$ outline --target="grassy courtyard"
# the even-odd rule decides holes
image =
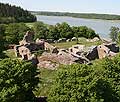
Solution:
[[[86,39],[87,38],[79,38],[78,44],[83,45],[85,45],[87,47],[95,45],[99,45],[102,44],[102,41],[91,42],[87,42]],[[76,45],[78,43],[75,41],[70,41],[72,42],[68,42],[56,43],[51,44],[59,48],[68,48],[72,46],[72,45]]]

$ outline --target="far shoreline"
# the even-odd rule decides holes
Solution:
[[[72,18],[76,18],[80,19],[78,18],[83,19],[94,20],[98,21],[97,20],[101,21],[99,20],[105,21],[116,22],[120,22],[120,20],[110,20],[102,19],[98,19],[86,18],[78,17],[66,16],[60,16],[50,15],[46,15],[34,14],[36,16],[43,16],[56,17],[68,17]]]
[[[71,18],[91,19],[91,20],[105,20],[105,21],[115,21],[116,23],[117,21],[120,22],[120,20],[115,20],[115,19],[102,19],[102,18],[91,18],[91,17],[89,18],[88,17],[74,17],[74,16],[65,16],[65,15],[52,15],[52,14],[48,15],[47,14],[31,13],[35,15],[39,15],[39,16],[71,17]],[[97,15],[109,15],[110,16],[110,15],[112,16],[111,14],[97,14]],[[120,15],[115,15],[115,16],[120,16]],[[88,15],[91,15],[92,13]],[[61,12],[59,12],[60,14]],[[85,13],[86,14],[86,13]],[[114,15],[113,16],[114,16]]]

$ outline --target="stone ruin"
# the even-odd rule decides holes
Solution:
[[[45,51],[49,51],[51,53],[58,53],[59,52],[57,47],[53,46],[47,42],[45,42],[44,45],[44,49]]]
[[[108,57],[115,56],[119,51],[119,47],[114,43],[106,43],[96,46],[86,47],[83,45],[75,45],[70,48],[69,51],[73,51],[69,53],[72,53],[73,55],[77,55],[76,54],[83,57],[87,58],[89,61],[97,59],[102,59],[106,57]]]
[[[45,40],[36,39],[36,41],[33,40],[34,33],[29,31],[24,35],[22,42],[21,40],[19,43],[19,45],[17,45],[14,47],[15,53],[17,57],[21,57],[22,60],[28,60],[33,62],[33,64],[37,64],[39,67],[43,67],[51,69],[55,69],[57,67],[61,64],[66,64],[64,65],[70,64],[68,65],[75,63],[86,63],[89,61],[85,59],[87,58],[84,58],[77,55],[74,55],[70,53],[69,52],[69,51],[56,48],[58,47],[53,46],[47,42],[43,41]],[[47,52],[45,52],[40,56],[36,56],[31,52],[37,51],[39,50],[43,50]]]
[[[25,45],[29,43],[32,43],[33,42],[34,32],[28,31],[27,31],[23,38],[23,40],[19,42],[19,45]]]
[[[63,50],[59,50],[59,52],[57,53],[50,53],[44,52],[39,58],[38,56],[39,64],[38,65],[39,67],[48,68],[52,70],[56,69],[59,65],[69,65],[77,63],[81,63],[80,64],[84,63],[85,64],[90,62],[86,59],[86,58],[78,56],[73,55],[68,52],[67,53],[65,49],[65,51]]]
[[[32,55],[32,52],[42,50],[49,51],[49,53],[58,53],[58,52],[57,48],[48,43],[44,41],[44,39],[39,40],[41,39],[36,39],[36,41],[33,40],[34,36],[34,32],[28,31],[27,31],[23,38],[23,40],[19,42],[19,45],[15,45],[14,48],[15,53],[16,57],[21,57],[22,60],[30,60],[34,63],[32,64],[37,64],[38,60],[37,55],[36,57],[33,53]],[[36,58],[36,62],[35,60]]]
[[[17,57],[21,57],[23,61],[24,60],[30,60],[35,64],[37,64],[38,60],[37,62],[37,57],[31,53],[34,51],[39,50],[43,50],[44,48],[44,41],[40,40],[37,39],[35,43],[33,40],[34,33],[29,31],[27,31],[23,38],[23,40],[19,42],[19,45],[14,46],[15,54]],[[35,60],[36,58],[36,62]]]
[[[48,68],[53,70],[57,68],[58,66],[63,64],[64,65],[70,65],[75,63],[86,64],[90,64],[90,61],[98,58],[100,59],[111,56],[115,56],[119,51],[119,47],[114,43],[105,43],[98,46],[85,47],[85,45],[74,45],[68,49],[58,49],[57,47],[53,46],[47,42],[42,39],[36,39],[36,41],[33,40],[34,33],[29,31],[25,34],[25,35],[22,41],[19,42],[19,45],[17,45],[14,47],[15,53],[17,57],[21,57],[22,60],[25,60],[32,61],[33,64],[38,65],[38,67]],[[36,56],[32,53],[35,51],[37,51],[39,50],[44,50],[44,53],[40,56]]]
[[[103,59],[102,58],[115,56],[119,51],[119,47],[114,43],[110,43],[108,44],[104,44],[100,45],[97,47],[99,59]]]

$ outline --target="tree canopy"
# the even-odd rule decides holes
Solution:
[[[14,6],[9,5],[11,4],[6,4],[0,3],[0,23],[8,23],[23,22],[32,22],[36,21],[36,17],[26,10],[25,10],[20,7]]]
[[[94,30],[85,26],[72,27],[68,24],[66,22],[60,23],[55,24],[57,25],[47,25],[42,22],[35,22],[33,26],[33,28],[35,32],[35,38],[50,39],[58,40],[58,39],[62,38],[71,39],[71,38],[76,36],[79,37],[83,37],[91,39],[91,38],[98,37],[98,33],[97,35]]]
[[[113,40],[111,41],[116,41],[117,43],[118,35],[119,31],[120,33],[119,29],[120,30],[118,27],[112,26],[110,29],[110,34],[109,34],[111,39]]]
[[[28,30],[29,30],[31,29],[27,26],[25,25],[27,24],[21,23],[10,23],[12,24],[8,24],[6,27],[5,33],[6,31],[5,39],[8,45],[9,44],[18,44],[19,42],[20,41],[24,38],[23,37]]]
[[[33,26],[33,29],[35,33],[35,39],[39,38],[43,39],[47,39],[48,37],[48,29],[46,25],[42,22],[35,22]]]
[[[120,28],[113,26],[110,28],[110,34],[109,32],[110,37],[112,40],[113,41],[117,43],[119,46],[120,44]]]

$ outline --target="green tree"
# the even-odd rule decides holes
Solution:
[[[61,38],[60,33],[59,34],[57,26],[50,25],[49,28],[49,37],[55,40],[59,40],[57,39]]]
[[[48,36],[48,30],[46,25],[42,22],[35,22],[33,26],[33,28],[35,32],[35,39],[40,38],[42,39],[46,39]]]
[[[79,29],[79,37],[87,37],[86,33],[87,33],[88,28],[85,26],[80,26]]]
[[[6,28],[6,42],[9,44],[18,44],[20,40],[22,40],[23,37],[26,32],[27,31],[31,29],[28,27],[23,23],[11,23],[13,24],[9,24]]]
[[[111,41],[116,41],[117,43],[118,32],[119,34],[119,28],[117,27],[112,26],[110,29],[110,34],[109,34],[111,39],[113,40]]]
[[[60,23],[56,24],[56,26],[58,30],[58,32],[61,38],[67,38],[68,39],[73,37],[74,35],[72,31],[72,29],[69,24],[68,24],[65,22],[61,23],[63,24],[58,24]]]
[[[120,33],[119,31],[117,39],[117,42],[120,46]]]
[[[72,29],[74,33],[74,36],[78,37],[76,36],[81,37],[89,38],[90,39],[95,37],[99,37],[95,32],[94,30],[85,26],[79,26],[77,27],[73,26]]]
[[[89,27],[86,34],[86,38],[91,38],[91,39],[97,36],[94,30],[90,28]]]
[[[29,62],[27,62],[15,59],[5,59],[1,61],[0,62],[0,102],[33,102],[35,101],[35,97],[32,91],[36,88],[35,87],[38,83],[38,79],[37,74],[38,74],[36,66],[34,66]]]

